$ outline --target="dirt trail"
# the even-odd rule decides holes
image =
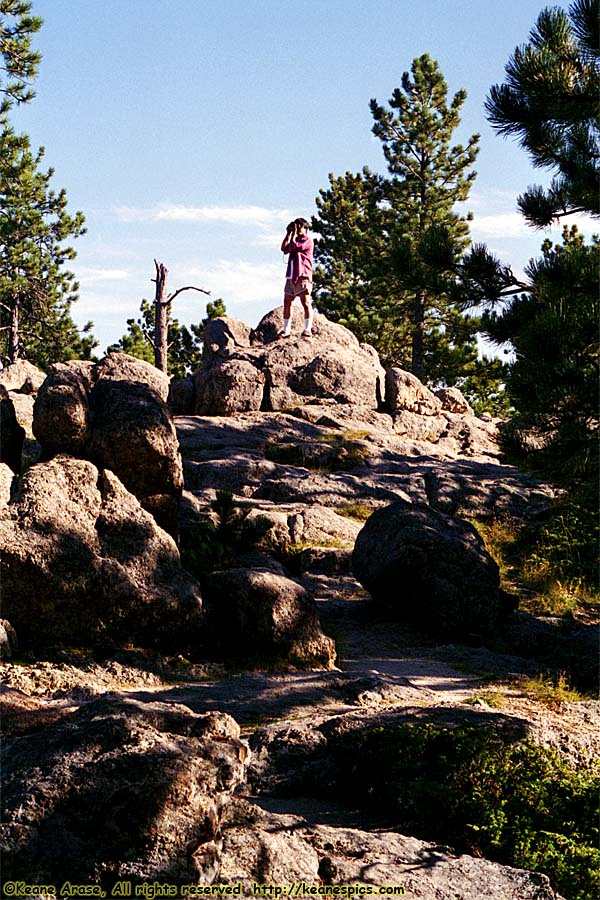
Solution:
[[[531,663],[520,658],[502,656],[482,648],[439,646],[403,624],[379,620],[357,585],[355,597],[350,597],[346,578],[344,600],[336,599],[332,578],[321,589],[317,605],[325,632],[335,637],[341,655],[336,670],[268,670],[231,673],[216,665],[180,666],[149,658],[126,657],[105,663],[43,662],[28,664],[1,664],[0,683],[34,698],[40,711],[63,715],[106,692],[127,694],[141,701],[183,704],[198,713],[217,709],[233,716],[249,736],[257,727],[308,724],[344,715],[365,717],[417,709],[459,714],[473,708],[493,716],[499,712],[487,703],[497,696],[502,715],[527,722],[532,736],[557,749],[579,765],[587,765],[600,754],[600,704],[596,700],[565,704],[554,710],[523,697],[518,682],[506,679],[526,674]],[[491,672],[499,673],[496,686],[489,684]]]

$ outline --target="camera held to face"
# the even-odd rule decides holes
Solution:
[[[287,232],[290,233],[295,231],[297,226],[295,220],[294,220],[287,225]]]

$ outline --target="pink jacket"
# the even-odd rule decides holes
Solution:
[[[294,282],[298,281],[302,278],[307,278],[312,281],[313,271],[313,259],[314,243],[312,238],[307,235],[304,235],[298,238],[292,239],[289,246],[290,250],[288,263],[286,277]]]

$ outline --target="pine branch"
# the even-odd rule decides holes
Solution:
[[[30,331],[19,328],[19,338],[24,337],[31,337],[38,338],[41,336],[36,332]]]

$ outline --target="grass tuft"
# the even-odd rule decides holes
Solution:
[[[337,514],[350,519],[362,522],[364,522],[371,516],[375,509],[362,502],[354,502],[335,509]]]
[[[521,691],[524,696],[536,701],[551,709],[558,710],[566,703],[581,702],[585,697],[569,686],[565,673],[547,675],[542,674],[520,681],[519,686]]]
[[[600,593],[598,589],[598,509],[594,492],[587,487],[574,492],[551,508],[542,521],[528,527],[498,519],[487,523],[473,522],[483,539],[490,554],[499,565],[502,588],[520,594],[520,607],[533,615],[564,616],[572,615],[588,623],[598,621]]]

